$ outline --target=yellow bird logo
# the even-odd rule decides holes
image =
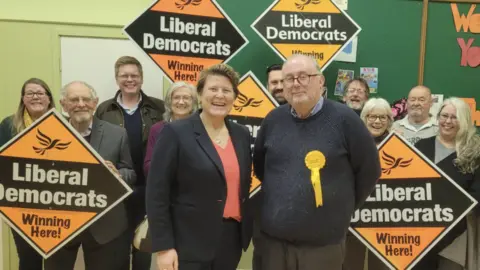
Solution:
[[[177,2],[175,2],[176,7],[182,10],[187,6],[189,5],[196,6],[200,5],[202,0],[180,0]]]
[[[300,10],[304,10],[305,6],[310,5],[308,4],[313,4],[315,5],[320,3],[322,1],[318,0],[300,0],[300,3],[295,3],[296,7]]]
[[[250,106],[253,107],[258,107],[262,104],[263,100],[255,100],[254,98],[250,98],[240,92],[236,100],[237,101],[238,101],[238,105],[237,102],[234,104],[234,109],[239,112],[243,112],[241,111],[246,107]]]
[[[43,147],[37,147],[33,146],[34,151],[38,154],[43,155],[44,155],[46,151],[53,149],[55,149],[62,150],[67,149],[71,142],[63,143],[58,139],[53,140],[49,137],[40,131],[40,129],[37,129],[38,134],[36,136],[39,142]]]

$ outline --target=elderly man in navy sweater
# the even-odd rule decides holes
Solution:
[[[380,166],[377,149],[369,132],[356,114],[345,105],[322,98],[324,79],[315,60],[304,55],[294,55],[287,60],[283,66],[284,94],[288,102],[270,112],[264,120],[255,143],[254,154],[254,168],[256,175],[262,182],[264,197],[260,225],[265,241],[262,252],[262,270],[341,270],[344,257],[346,233],[354,210],[360,206],[372,191],[380,175]]]

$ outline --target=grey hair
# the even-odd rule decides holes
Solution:
[[[386,112],[389,120],[389,124],[387,128],[389,132],[391,128],[394,121],[392,110],[389,104],[385,99],[381,98],[370,98],[365,104],[361,112],[360,117],[362,121],[366,124],[367,124],[367,117],[370,112],[375,108],[384,109]]]
[[[456,110],[456,115],[459,127],[455,140],[455,142],[457,157],[454,161],[455,165],[459,168],[462,173],[473,173],[480,166],[480,137],[477,133],[477,131],[472,121],[470,108],[466,102],[459,98],[455,97],[452,97],[445,100],[439,110],[438,115],[440,117],[441,112],[446,105],[452,105]]]
[[[166,93],[164,102],[165,110],[165,111],[163,115],[163,119],[166,121],[170,121],[173,113],[171,108],[172,104],[172,98],[174,91],[180,88],[184,87],[190,90],[192,98],[192,112],[196,111],[198,107],[198,100],[196,88],[192,85],[183,81],[179,81],[174,83],[168,88],[168,89]]]
[[[70,86],[74,84],[80,84],[86,87],[90,90],[91,96],[93,99],[97,99],[98,97],[96,90],[90,85],[87,83],[83,81],[73,81],[69,83],[68,83],[62,87],[61,91],[60,92],[61,100],[64,100],[67,94],[67,91]]]
[[[321,73],[321,68],[316,59],[312,56],[304,54],[296,53],[297,54],[293,54],[289,57],[287,59],[284,63],[284,64],[290,60],[290,59],[298,57],[305,57],[309,59],[314,65],[315,69],[321,74],[323,75],[322,71]]]

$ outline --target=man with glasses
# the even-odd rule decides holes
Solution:
[[[264,239],[262,250],[262,270],[292,269],[303,270],[341,270],[345,251],[345,239],[352,214],[365,200],[372,191],[380,174],[380,166],[377,149],[367,129],[360,119],[352,110],[338,103],[322,98],[324,77],[320,72],[316,61],[308,56],[294,54],[285,63],[282,69],[284,88],[284,95],[290,106],[279,106],[268,114],[262,124],[255,143],[253,159],[255,174],[261,181],[264,194],[261,217],[260,228]]]
[[[368,84],[364,79],[360,78],[356,78],[347,82],[344,87],[344,93],[343,100],[347,106],[354,110],[359,116],[364,105],[368,99],[369,95],[369,88]]]
[[[69,116],[69,122],[74,129],[83,136],[105,161],[109,169],[129,185],[133,184],[136,176],[133,170],[126,131],[120,127],[98,119],[93,116],[98,100],[96,92],[93,88],[84,82],[78,82],[68,83],[61,91],[60,103]],[[85,264],[88,269],[117,270],[129,262],[130,243],[125,234],[128,224],[124,203],[120,203],[95,222],[86,230],[81,233],[45,261],[44,270],[73,270],[79,248],[82,246]],[[102,181],[92,176],[94,181]]]
[[[145,206],[145,179],[143,171],[143,165],[149,133],[151,126],[161,120],[165,110],[163,101],[149,96],[145,95],[141,89],[143,82],[143,72],[142,67],[139,61],[133,57],[127,56],[123,56],[118,59],[115,64],[115,77],[119,89],[113,98],[103,102],[97,109],[96,114],[98,118],[123,127],[127,130],[130,148],[135,171],[137,175],[137,180],[135,184],[133,194],[127,198],[126,204],[129,217],[129,232],[132,242],[135,229],[143,219],[146,213]],[[132,270],[149,270],[151,254],[143,253],[133,249],[132,253]],[[130,269],[128,264],[123,269]]]
[[[421,139],[431,137],[436,135],[438,131],[438,125],[436,120],[430,113],[430,109],[432,105],[432,97],[430,89],[424,86],[417,86],[412,88],[408,95],[407,104],[407,116],[404,118],[395,122],[392,127],[393,130],[401,135],[409,141],[412,145]]]

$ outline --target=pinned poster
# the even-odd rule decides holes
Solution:
[[[354,63],[356,62],[357,51],[358,41],[358,36],[354,38],[353,38],[341,52],[335,57],[335,61],[345,62]]]
[[[194,84],[198,81],[200,71],[212,65],[227,62],[249,42],[215,0],[191,0],[187,1],[171,0],[156,0],[150,7],[131,23],[124,28],[126,35],[142,49],[160,68],[172,82],[179,81],[184,81]]]
[[[378,68],[374,68],[362,67],[360,71],[360,77],[366,80],[368,84],[370,89],[370,93],[378,93]]]
[[[335,96],[343,96],[344,94],[344,88],[346,83],[354,78],[354,71],[352,70],[347,70],[339,69],[336,82],[334,93]]]
[[[252,140],[251,144],[252,148],[263,120],[269,112],[278,106],[278,104],[268,91],[262,85],[253,73],[250,71],[241,78],[238,86],[239,94],[234,102],[233,107],[229,115],[229,119],[233,121],[246,126],[249,130],[252,136]],[[252,183],[250,193],[250,197],[254,196],[261,188],[261,183],[254,175],[252,169]]]
[[[356,210],[352,218],[349,230],[391,269],[403,270],[412,269],[431,248],[439,241],[462,219],[473,209],[478,202],[420,152],[400,136],[392,132],[379,146],[379,150],[382,174],[374,190],[360,209]]]
[[[0,170],[2,178],[0,185],[0,217],[23,238],[40,254],[45,258],[49,257],[127,197],[132,191],[125,182],[112,173],[98,154],[66,121],[60,113],[53,109],[11,140],[0,149]]]
[[[293,0],[275,0],[251,25],[254,31],[284,60],[294,54],[302,54],[315,58],[322,72],[361,30],[357,23],[343,10],[330,0],[321,1],[317,0],[311,1]]]
[[[440,109],[441,104],[442,104],[444,99],[444,95],[442,94],[432,94],[432,105],[429,112],[435,119]]]

